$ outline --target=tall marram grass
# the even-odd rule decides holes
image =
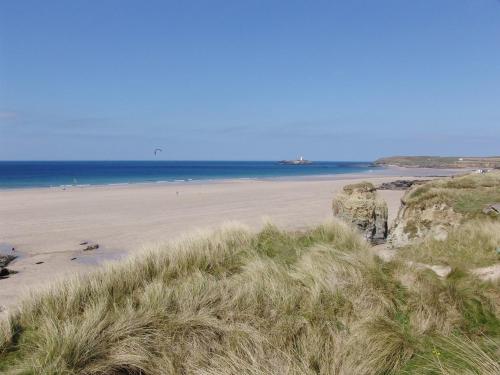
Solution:
[[[372,255],[368,246],[354,229],[339,222],[331,222],[304,232],[284,232],[269,224],[256,235],[239,226],[225,227],[211,234],[186,238],[173,244],[150,251],[92,274],[60,283],[44,293],[34,295],[0,327],[0,372],[20,374],[373,374],[422,373],[423,369],[431,374],[460,374],[463,369],[475,374],[490,374],[490,369],[498,369],[498,349],[492,349],[499,341],[497,306],[469,278],[458,275],[444,281],[428,272],[410,268],[403,262],[384,263]],[[436,362],[428,347],[438,337],[451,338],[475,344],[471,351],[461,344],[447,352],[467,351],[465,363]],[[475,362],[488,363],[488,367],[474,369]]]
[[[475,342],[468,338],[455,335],[446,336],[439,336],[430,340],[427,352],[419,356],[411,365],[414,369],[418,368],[419,373],[423,375],[428,374],[441,374],[450,375],[454,374],[469,375],[481,374],[488,375],[495,375],[500,373],[500,367],[498,360],[500,355],[498,343],[486,338],[482,341],[486,342],[482,347]],[[406,373],[412,373],[411,369]]]

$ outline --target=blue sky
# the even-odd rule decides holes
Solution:
[[[298,153],[315,160],[367,160],[395,154],[476,155],[500,155],[500,2],[496,0],[383,0],[275,1],[271,0],[191,1],[58,0],[43,1],[7,0],[0,2],[0,160],[113,159],[152,159],[155,146],[163,146],[162,159],[184,159],[271,160],[295,157]]]

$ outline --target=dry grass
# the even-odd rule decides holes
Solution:
[[[485,369],[471,370],[475,374],[489,374],[489,369],[498,369],[498,353],[492,348],[499,338],[499,321],[495,303],[483,293],[483,286],[472,279],[456,274],[443,281],[431,273],[410,268],[399,262],[385,264],[372,255],[368,246],[353,228],[339,222],[332,222],[305,232],[287,233],[269,225],[256,235],[239,226],[226,227],[212,234],[187,238],[166,247],[154,250],[90,275],[66,281],[26,301],[19,313],[11,316],[9,323],[0,327],[0,371],[4,373],[33,374],[332,374],[375,374],[422,373],[423,366],[435,374],[458,374],[471,368],[470,363],[489,363]],[[428,345],[439,337],[475,343],[464,364],[442,361],[437,366]],[[457,345],[455,354],[467,348]]]

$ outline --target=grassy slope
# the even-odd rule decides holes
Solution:
[[[482,217],[481,212],[486,204],[491,203],[500,202],[500,173],[489,173],[487,174],[469,174],[464,176],[433,181],[420,186],[413,190],[405,199],[406,204],[410,206],[420,206],[424,207],[443,203],[453,208],[455,211],[466,215],[469,219],[473,217]]]
[[[500,262],[500,256],[496,250],[500,245],[500,216],[495,214],[483,214],[482,209],[489,203],[500,202],[500,173],[492,173],[484,175],[473,174],[452,179],[437,180],[418,187],[410,192],[404,201],[408,207],[416,209],[424,209],[435,205],[451,207],[454,211],[463,215],[463,225],[450,231],[448,237],[444,242],[430,238],[421,243],[409,246],[400,251],[401,258],[432,264],[444,264],[463,269],[492,265]]]
[[[333,222],[303,233],[286,233],[269,226],[256,235],[241,228],[224,228],[210,235],[188,239],[82,278],[66,281],[43,295],[33,296],[0,332],[0,372],[30,374],[110,374],[389,374],[498,374],[500,370],[498,359],[500,327],[498,317],[498,296],[494,292],[497,285],[485,284],[457,272],[442,281],[431,272],[408,268],[402,261],[384,264],[372,255],[367,245],[354,230],[341,223]]]

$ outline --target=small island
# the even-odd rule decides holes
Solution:
[[[301,165],[312,164],[312,161],[306,160],[301,155],[298,159],[292,160],[282,160],[278,163],[280,164],[291,165]]]

